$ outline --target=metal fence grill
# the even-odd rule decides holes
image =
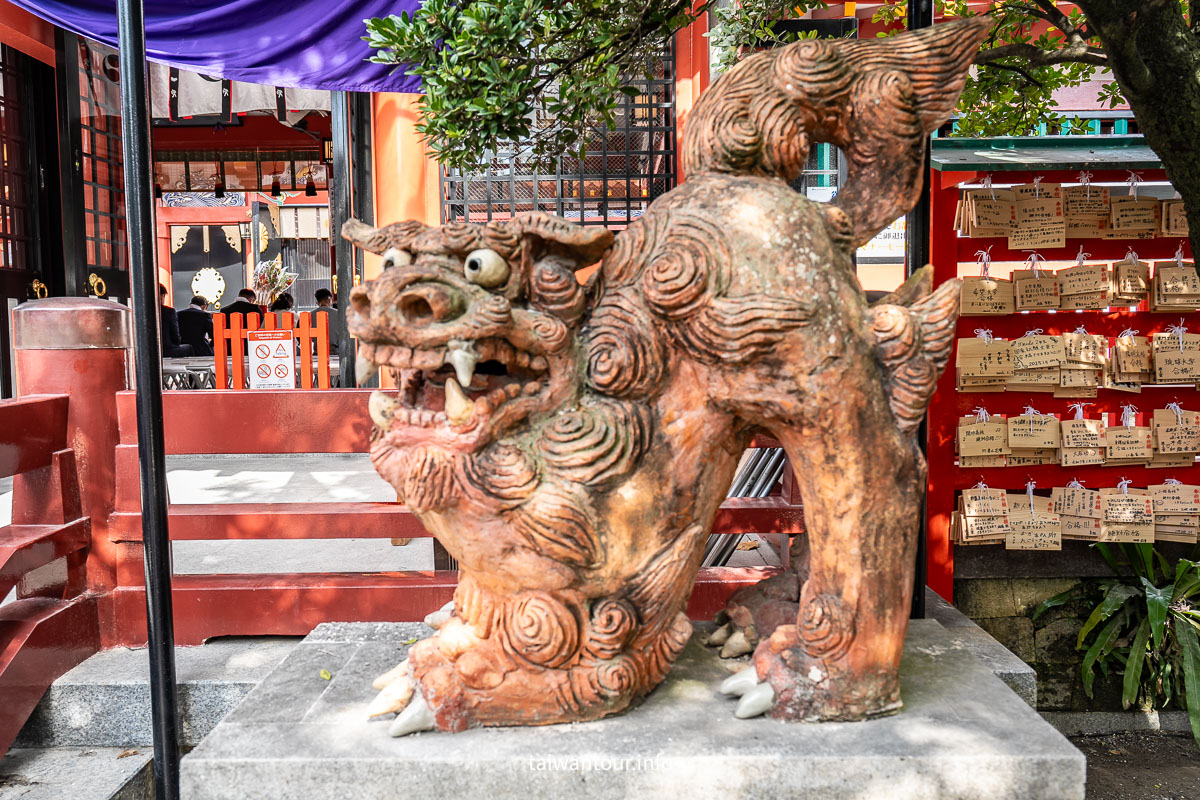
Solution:
[[[587,148],[584,159],[568,156],[558,157],[552,172],[541,172],[532,161],[510,152],[498,153],[482,172],[467,173],[443,167],[440,177],[442,222],[465,221],[477,223],[510,218],[514,215],[539,209],[584,224],[622,228],[641,215],[654,199],[672,189],[676,183],[675,55],[672,46],[652,69],[652,77],[630,82],[640,91],[636,96],[623,96],[617,111],[615,129],[595,128],[584,132]]]
[[[127,269],[127,240],[124,215],[124,186],[120,124],[120,102],[116,71],[116,53],[102,44],[79,38],[79,83],[86,256],[86,267],[93,268]]]
[[[31,239],[28,189],[30,182],[24,98],[21,91],[23,75],[20,70],[19,55],[5,44],[0,50],[0,268],[29,269],[29,250]]]
[[[297,238],[283,240],[284,267],[289,271],[296,272],[298,276],[290,289],[298,308],[310,308],[316,305],[314,294],[319,288],[332,289],[332,264],[330,252],[330,241],[326,239]]]

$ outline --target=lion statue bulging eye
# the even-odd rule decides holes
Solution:
[[[494,250],[486,249],[478,249],[469,253],[464,262],[464,273],[467,280],[485,288],[498,288],[507,282],[510,275],[510,269],[504,258]]]
[[[412,255],[408,251],[392,247],[385,251],[382,255],[382,269],[386,270],[390,268],[411,264],[413,260]]]

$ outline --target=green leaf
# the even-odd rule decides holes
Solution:
[[[1148,616],[1154,640],[1154,647],[1158,649],[1162,648],[1165,622],[1168,611],[1169,602],[1174,589],[1174,584],[1159,589],[1144,577],[1141,580],[1145,590]]]
[[[417,636],[404,641],[403,644],[407,645],[411,645],[416,643],[418,640]]]
[[[1184,697],[1194,738],[1200,745],[1200,640],[1194,627],[1189,624],[1176,625],[1176,637],[1181,646],[1184,684]]]
[[[1141,677],[1148,639],[1150,634],[1150,627],[1148,619],[1143,619],[1138,628],[1133,641],[1125,667],[1122,698],[1122,706],[1127,709],[1136,701],[1139,687],[1141,683]]]
[[[1063,605],[1073,599],[1081,593],[1082,587],[1082,583],[1047,599],[1038,605],[1031,619],[1035,621],[1045,612],[1052,608]]]
[[[1107,543],[1097,543],[1093,546],[1098,551],[1115,574],[1120,574],[1121,571]]]
[[[1138,589],[1130,585],[1117,583],[1113,585],[1108,591],[1103,599],[1093,611],[1079,633],[1076,646],[1080,650],[1088,634],[1100,623],[1107,619],[1130,599],[1140,593]]]
[[[1110,649],[1117,639],[1120,624],[1123,620],[1119,615],[1106,623],[1097,636],[1096,640],[1087,651],[1081,665],[1081,677],[1087,697],[1092,698],[1092,686],[1094,679],[1094,667],[1097,660]]]
[[[325,669],[321,669],[319,673],[319,677],[324,680],[329,681],[333,678],[331,672]]]

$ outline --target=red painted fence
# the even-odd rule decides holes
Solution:
[[[218,635],[305,635],[320,621],[416,621],[449,600],[457,583],[457,572],[429,571],[374,573],[235,574],[179,575],[174,578],[175,633],[179,644],[195,644]],[[167,392],[164,396],[164,429],[167,454],[224,453],[350,453],[367,451],[370,425],[367,402],[371,389],[306,392],[287,390],[247,392]],[[418,538],[430,535],[402,504],[369,503],[312,503],[172,505],[168,516],[171,540]],[[118,586],[113,594],[112,627],[106,631],[106,642],[137,644],[145,638],[144,589],[140,548],[141,535],[134,393],[122,391],[117,398],[120,438],[117,450],[117,498],[112,521],[113,541],[128,546],[117,566]],[[719,511],[713,530],[722,533],[772,532],[797,534],[803,530],[803,512],[785,496],[728,500]],[[736,588],[764,578],[766,571],[720,568],[701,571],[688,611],[695,617],[710,617]]]
[[[17,600],[0,607],[0,718],[0,754],[4,754],[52,681],[100,648],[95,596],[86,591],[84,568],[90,542],[90,522],[82,510],[74,451],[68,446],[67,431],[68,396],[56,395],[0,401],[0,478],[13,477],[13,523],[0,528],[0,599],[15,588]]]

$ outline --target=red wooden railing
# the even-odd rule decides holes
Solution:
[[[256,330],[293,330],[299,344],[300,389],[314,389],[314,364],[309,354],[316,355],[315,388],[327,389],[331,386],[328,313],[302,312],[295,316],[292,312],[273,313],[267,312],[260,319],[258,315],[228,314],[228,328],[225,314],[213,314],[214,366],[214,382],[217,388],[245,389],[247,385],[244,343],[249,333]]]
[[[319,622],[418,620],[450,599],[457,582],[457,572],[433,570],[379,573],[233,574],[177,575],[174,579],[175,633],[179,644],[194,644],[219,635],[305,635]],[[371,423],[366,409],[370,390],[219,392],[167,392],[164,396],[164,428],[167,454],[224,453],[365,453]],[[287,503],[253,504],[172,505],[169,515],[171,540],[398,538],[429,537],[417,518],[398,503]],[[117,498],[111,521],[113,542],[135,544],[141,540],[134,393],[118,393]],[[726,501],[718,514],[713,531],[721,533],[802,533],[803,513],[789,494],[780,496]],[[113,643],[136,644],[145,639],[144,589],[140,549],[129,548],[116,566],[118,588],[113,592]],[[688,610],[695,617],[708,617],[720,609],[733,591],[771,574],[769,570],[718,568],[701,570]]]
[[[0,401],[0,478],[14,477],[12,524],[0,528],[0,599],[16,588],[16,600],[0,607],[0,719],[0,755],[7,750],[50,683],[100,648],[95,596],[86,591],[85,566],[91,535],[90,520],[83,515],[74,454],[67,439],[68,397],[62,394]]]

